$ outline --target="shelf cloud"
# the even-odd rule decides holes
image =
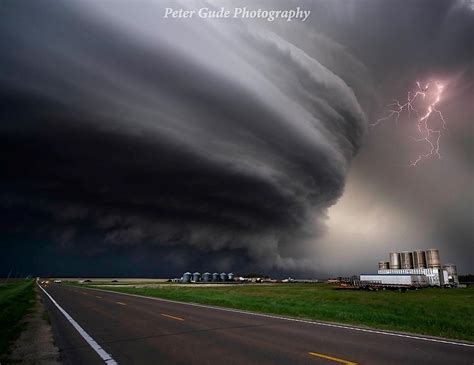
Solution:
[[[167,4],[145,3],[139,8],[128,2],[114,4],[114,9],[94,8],[91,2],[63,3],[6,2],[1,9],[0,40],[2,47],[0,151],[2,158],[0,209],[8,216],[1,229],[13,238],[23,231],[77,253],[99,254],[143,248],[164,252],[170,248],[194,257],[204,255],[218,266],[223,259],[230,267],[233,262],[256,262],[268,268],[287,269],[304,267],[309,247],[324,231],[327,210],[342,194],[350,162],[360,147],[366,128],[366,118],[356,94],[366,89],[350,70],[363,71],[362,66],[339,46],[314,32],[308,45],[295,41],[299,31],[296,24],[292,35],[259,23],[194,19],[180,22],[163,19],[160,14]]]

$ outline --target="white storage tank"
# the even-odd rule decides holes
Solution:
[[[415,269],[422,268],[420,269],[427,268],[426,260],[426,256],[425,251],[421,250],[418,250],[413,252],[413,265]]]
[[[413,267],[413,255],[411,251],[405,251],[400,253],[400,257],[401,269],[412,269]]]
[[[439,250],[437,249],[427,249],[426,252],[427,268],[441,268],[441,264]]]
[[[389,254],[390,268],[391,269],[400,269],[400,253],[396,252],[392,252]]]

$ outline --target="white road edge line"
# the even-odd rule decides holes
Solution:
[[[106,364],[111,365],[118,365],[118,363],[113,359],[111,355],[104,350],[76,321],[56,302],[48,292],[39,285],[38,286],[49,298],[52,302],[66,318],[79,333],[84,339],[101,358]]]
[[[186,305],[223,311],[238,313],[243,314],[260,317],[270,318],[288,321],[305,323],[307,324],[337,328],[363,332],[399,337],[418,340],[467,347],[474,347],[474,344],[437,339],[436,338],[424,337],[399,333],[349,326],[315,321],[279,316],[234,309],[226,308],[187,302],[176,301],[172,300],[127,293],[102,289],[87,287],[87,289],[135,297],[166,302]]]

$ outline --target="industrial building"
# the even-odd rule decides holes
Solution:
[[[443,266],[443,271],[444,269],[447,273],[448,275],[448,279],[451,283],[451,281],[455,283],[455,285],[459,285],[459,280],[458,276],[457,269],[456,265],[449,263],[444,265]]]
[[[456,266],[452,264],[441,265],[440,255],[438,249],[423,250],[396,252],[389,252],[389,261],[379,261],[377,274],[364,274],[360,276],[360,280],[374,283],[396,285],[400,284],[419,287],[428,286],[457,286],[459,283]]]

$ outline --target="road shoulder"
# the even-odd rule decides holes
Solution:
[[[25,330],[21,334],[20,336],[10,348],[10,352],[8,356],[7,363],[29,364],[42,365],[57,365],[61,364],[59,351],[54,342],[51,326],[49,322],[48,315],[44,306],[43,299],[39,294],[36,287],[35,303],[32,312],[27,314],[23,320],[26,326]]]

